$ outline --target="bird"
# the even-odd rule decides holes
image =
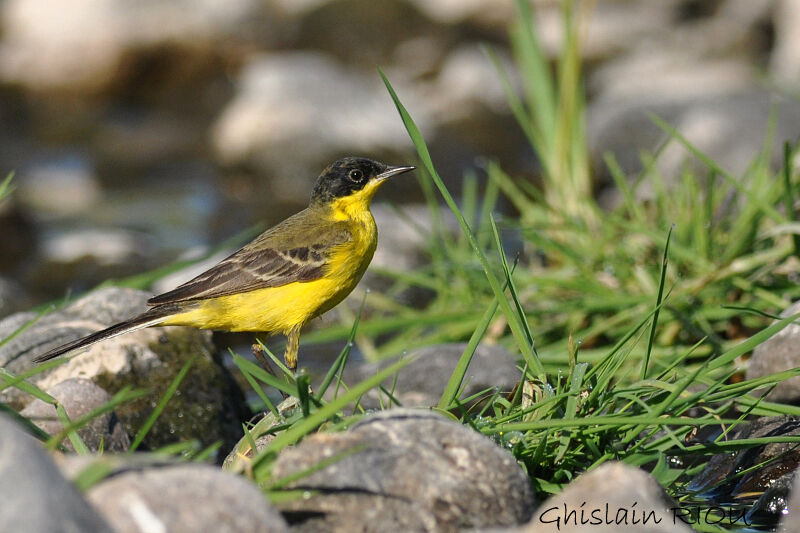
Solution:
[[[370,263],[377,245],[377,226],[370,210],[371,201],[378,189],[388,178],[414,170],[415,166],[392,166],[363,157],[345,157],[334,162],[324,169],[315,182],[308,207],[277,224],[211,268],[172,290],[150,298],[147,302],[149,309],[132,318],[53,349],[35,358],[34,363],[40,363],[125,333],[151,326],[190,326],[202,329],[285,334],[288,340],[283,359],[290,370],[297,370],[300,330],[309,321],[336,306],[354,289]]]

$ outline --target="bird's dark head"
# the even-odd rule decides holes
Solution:
[[[369,203],[377,188],[387,179],[392,176],[413,170],[414,166],[390,166],[370,159],[354,157],[347,157],[335,161],[322,172],[316,182],[311,199],[312,203],[324,203],[351,197],[356,201]]]

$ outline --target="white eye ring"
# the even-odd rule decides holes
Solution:
[[[364,173],[360,170],[356,169],[352,169],[348,174],[348,178],[354,182],[358,182],[362,180],[364,176]]]

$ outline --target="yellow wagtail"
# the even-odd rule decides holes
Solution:
[[[414,166],[389,166],[369,159],[349,157],[336,161],[322,172],[314,187],[309,207],[267,230],[245,246],[202,274],[170,291],[152,298],[148,302],[151,308],[138,316],[54,349],[36,358],[34,362],[42,362],[106,339],[145,327],[175,325],[231,331],[279,332],[287,335],[287,346],[284,357],[288,368],[296,369],[300,330],[305,323],[336,306],[355,288],[371,260],[377,244],[377,228],[369,207],[372,199],[379,186],[389,177],[413,170]]]

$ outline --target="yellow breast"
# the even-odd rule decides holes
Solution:
[[[361,192],[333,202],[327,219],[333,221],[347,221],[352,238],[347,242],[336,247],[330,254],[327,267],[320,278],[312,281],[291,283],[278,287],[267,288],[200,301],[196,307],[166,319],[163,325],[188,325],[201,328],[233,331],[286,332],[294,327],[302,324],[336,306],[355,288],[373,257],[377,242],[377,227],[369,209],[369,202],[375,191],[365,189]]]

